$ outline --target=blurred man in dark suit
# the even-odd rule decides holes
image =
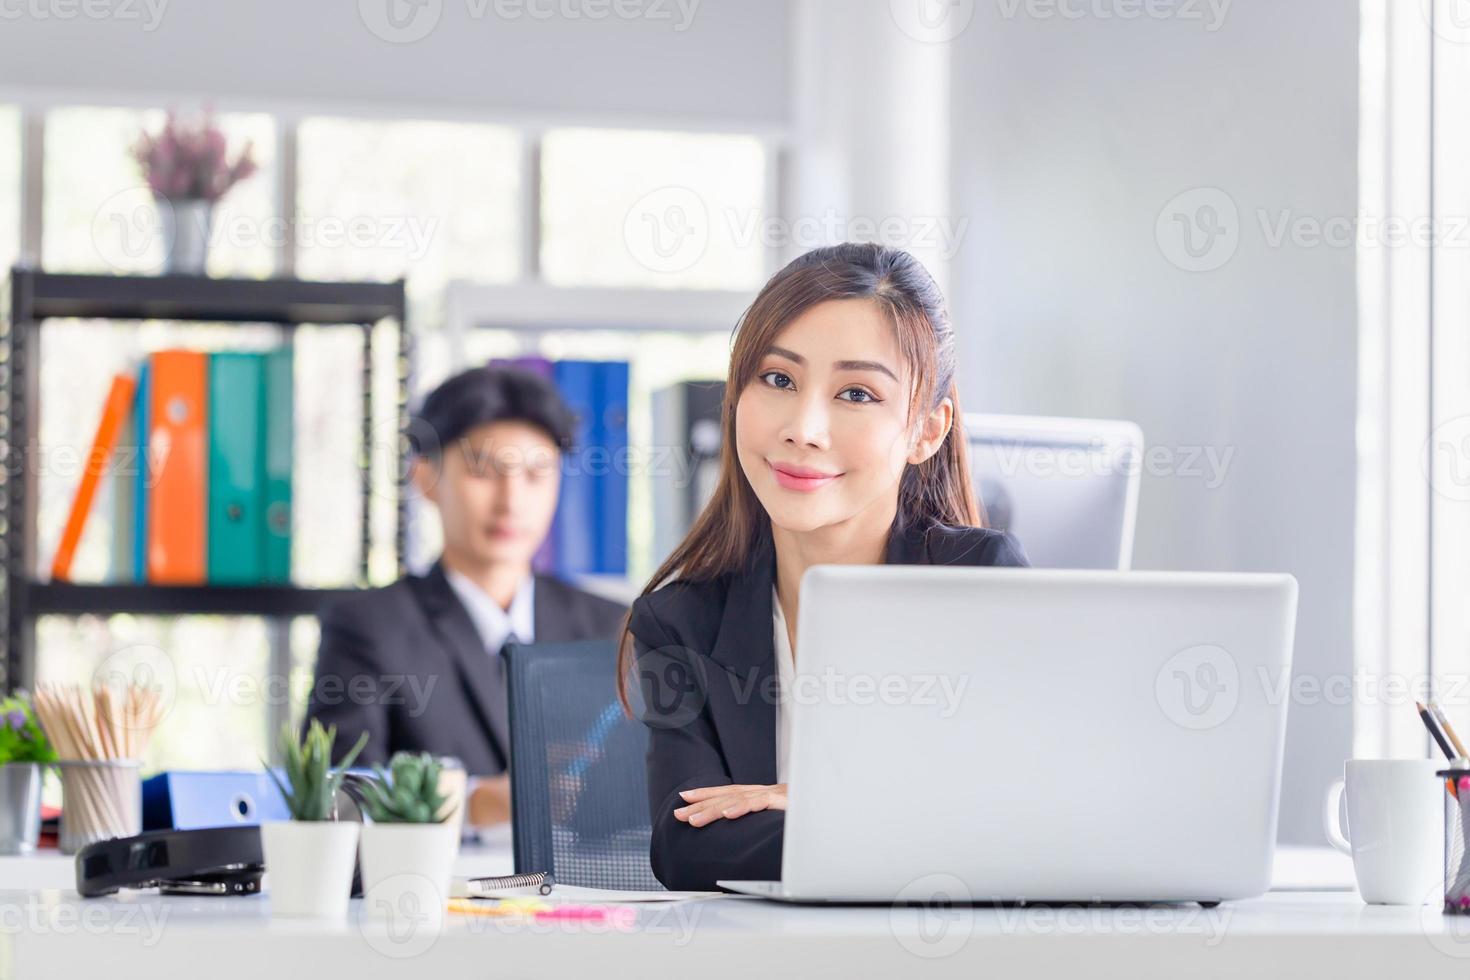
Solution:
[[[346,751],[364,731],[371,736],[358,764],[383,763],[395,750],[425,751],[460,758],[471,778],[466,823],[482,826],[509,820],[509,741],[504,650],[505,644],[615,638],[626,608],[578,589],[554,577],[532,573],[532,559],[550,530],[559,494],[561,454],[571,448],[575,419],[549,380],[513,367],[483,367],[455,375],[427,396],[410,427],[413,485],[437,507],[443,530],[442,556],[424,576],[408,576],[389,586],[364,592],[323,611],[316,674],[306,716],[338,727],[337,752]]]

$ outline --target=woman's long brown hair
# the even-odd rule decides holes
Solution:
[[[769,519],[738,462],[736,450],[736,406],[745,387],[755,378],[764,354],[786,326],[811,307],[832,300],[867,298],[879,304],[889,317],[913,383],[908,410],[909,422],[936,409],[947,396],[953,405],[952,426],[939,450],[923,463],[906,466],[900,484],[896,524],[937,522],[953,526],[983,526],[983,512],[972,487],[967,444],[955,380],[956,356],[953,332],[942,294],[925,267],[904,250],[869,244],[849,243],[812,250],[788,264],[768,281],[739,321],[733,340],[729,373],[723,394],[720,472],[714,492],[682,543],[663,561],[639,596],[645,596],[672,580],[706,581],[747,569],[755,543],[769,532]],[[628,625],[631,612],[619,633],[618,694],[625,709],[632,713],[626,684],[634,655]]]

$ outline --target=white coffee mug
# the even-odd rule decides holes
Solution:
[[[1328,788],[1323,819],[1328,840],[1334,847],[1352,856],[1358,888],[1364,901],[1371,904],[1416,905],[1441,898],[1443,870],[1445,782],[1434,773],[1447,765],[1443,761],[1426,759],[1418,760],[1349,760],[1344,764],[1345,777]],[[1347,828],[1340,827],[1339,812],[1344,789],[1347,799]]]

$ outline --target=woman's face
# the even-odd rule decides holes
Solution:
[[[911,382],[889,321],[876,303],[863,298],[826,301],[807,310],[784,328],[760,360],[757,374],[740,393],[736,412],[736,449],[741,468],[774,524],[792,532],[804,532],[844,522],[867,513],[891,510],[905,464],[925,460],[938,446],[949,426],[948,401],[943,403],[941,430],[926,424],[924,441],[917,440],[906,416]]]

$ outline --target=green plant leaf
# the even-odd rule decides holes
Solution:
[[[387,768],[376,766],[374,773],[366,782],[363,795],[364,808],[371,819],[378,823],[442,823],[441,811],[447,798],[438,791],[440,766],[431,754],[399,752],[390,759]]]
[[[293,820],[313,822],[329,820],[332,813],[335,794],[347,768],[368,742],[368,733],[362,734],[340,768],[334,769],[331,765],[332,749],[336,735],[336,726],[323,727],[319,719],[312,719],[304,735],[300,737],[288,722],[279,733],[285,781],[267,766],[267,770],[285,799]]]

